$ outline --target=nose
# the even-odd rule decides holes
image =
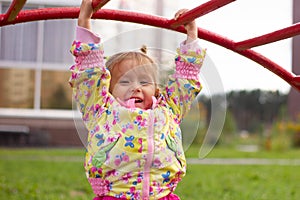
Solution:
[[[132,85],[131,91],[132,89],[132,92],[141,92],[141,84],[136,82]]]

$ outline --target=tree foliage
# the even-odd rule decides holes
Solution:
[[[279,118],[281,113],[285,109],[287,102],[287,94],[283,94],[278,91],[266,91],[257,89],[249,91],[245,90],[228,92],[226,95],[227,103],[227,111],[232,115],[231,120],[235,120],[234,124],[236,124],[238,130],[246,130],[250,132],[254,132],[260,129],[263,124],[270,124]],[[198,99],[205,104],[209,113],[210,110],[210,98],[203,96]],[[208,118],[210,116],[208,113]]]

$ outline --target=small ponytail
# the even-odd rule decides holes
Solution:
[[[142,47],[140,49],[141,52],[145,54],[147,54],[147,46],[146,45],[142,45]]]

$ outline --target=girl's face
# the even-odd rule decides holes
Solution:
[[[153,70],[151,70],[151,63],[147,63],[144,65],[138,65],[137,61],[133,59],[126,59],[114,66],[111,72],[111,81],[110,90],[113,96],[125,102],[131,99],[135,99],[135,107],[143,109],[150,109],[152,106],[152,96],[155,96],[156,91],[157,91],[154,77],[153,76]]]

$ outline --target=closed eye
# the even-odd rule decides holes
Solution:
[[[140,79],[140,84],[142,85],[146,85],[153,84],[153,80],[151,78],[148,77]]]
[[[145,85],[152,84],[150,82],[146,81],[141,81],[140,83],[141,85]]]
[[[130,83],[128,80],[121,80],[120,79],[119,84],[126,85]]]

